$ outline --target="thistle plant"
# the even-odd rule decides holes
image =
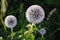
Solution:
[[[0,19],[4,27],[4,30],[7,31],[7,28],[10,28],[11,29],[11,35],[8,35],[7,39],[8,39],[8,37],[10,37],[11,36],[11,40],[15,39],[15,38],[13,38],[16,34],[19,38],[22,38],[20,40],[22,39],[22,40],[35,40],[35,35],[33,34],[33,32],[38,31],[41,34],[41,40],[46,40],[44,39],[45,38],[44,35],[46,34],[47,30],[45,28],[40,28],[40,30],[36,27],[36,24],[38,24],[41,23],[44,19],[45,18],[45,12],[44,9],[40,5],[33,5],[31,6],[26,10],[26,18],[28,20],[28,22],[30,22],[31,24],[29,24],[25,26],[27,27],[27,29],[23,28],[18,31],[15,32],[13,32],[13,29],[17,25],[17,18],[14,16],[13,15],[10,15],[5,18],[5,21],[3,21],[3,17],[5,14],[7,10],[7,0],[1,0],[1,13],[0,13]],[[51,12],[50,11],[48,17],[47,18],[48,21],[51,16],[56,11],[56,8],[55,8]],[[20,8],[20,13],[22,13],[23,12],[24,13],[25,11],[22,10],[23,9],[23,5],[26,5],[22,3],[21,5],[21,8]],[[0,40],[2,40],[3,39],[3,37],[0,37]],[[25,22],[23,21],[23,22],[21,22],[23,26],[23,22]],[[12,5],[15,6],[15,3]],[[15,9],[12,6],[13,10]],[[21,15],[23,19],[24,15],[23,16]],[[20,24],[18,23],[19,25],[18,26],[20,26]],[[14,0],[17,3],[16,0]],[[19,20],[20,18],[18,18]],[[18,8],[19,11],[19,8]],[[21,17],[19,16],[19,17]],[[20,20],[19,21],[20,22]],[[6,28],[6,27],[8,27]],[[56,32],[54,31],[54,32]],[[10,1],[10,0],[9,0]],[[16,7],[17,7],[17,6]],[[16,9],[17,9],[17,8]],[[7,12],[8,13],[8,12]],[[19,12],[18,12],[19,13]],[[24,25],[25,25],[25,24]],[[44,26],[45,27],[45,26]],[[22,30],[22,31],[21,30]],[[7,33],[7,32],[6,32]],[[17,34],[18,34],[18,35]],[[17,38],[17,37],[16,37]],[[40,38],[40,37],[39,38]]]
[[[34,23],[37,24],[41,22],[41,20],[42,22],[45,17],[45,13],[44,10],[41,6],[37,5],[33,5],[29,7],[26,12],[26,18],[30,23]]]
[[[13,26],[14,28],[17,24],[17,20],[15,16],[11,15],[7,16],[5,19],[5,23],[6,27],[11,28],[11,34],[13,34]],[[13,35],[10,36],[12,36],[11,39],[12,40],[13,40]]]
[[[5,14],[7,10],[7,0],[1,0],[0,6],[1,5],[0,15],[0,19],[3,26],[6,33],[7,35],[7,30],[5,25],[4,22],[3,17]]]
[[[44,34],[46,34],[46,32],[45,28],[41,28],[40,31],[41,36],[42,34],[41,40],[45,39],[44,38]]]
[[[45,13],[44,10],[41,6],[37,5],[33,5],[29,7],[26,12],[26,16],[27,20],[35,26],[35,31],[36,29],[39,33],[38,27],[37,29],[35,24],[41,23],[41,20],[42,22],[45,17]],[[43,38],[43,35],[46,31],[43,29],[41,29],[40,32],[42,34],[42,38],[41,39]],[[29,26],[32,28],[33,28],[33,26]],[[30,32],[30,31],[29,30],[29,32]]]

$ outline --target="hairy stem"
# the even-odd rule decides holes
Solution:
[[[13,34],[12,36],[13,32],[13,28],[11,26],[11,40],[13,40]]]

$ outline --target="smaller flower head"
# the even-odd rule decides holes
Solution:
[[[11,15],[10,15],[6,17],[5,20],[5,24],[8,28],[15,27],[17,23],[17,20],[15,16]]]
[[[33,5],[29,7],[26,12],[26,16],[27,20],[31,23],[35,23],[35,24],[39,23],[44,19],[45,15],[44,9],[40,6],[38,5]]]
[[[40,34],[46,34],[46,32],[45,28],[41,28],[40,30]]]

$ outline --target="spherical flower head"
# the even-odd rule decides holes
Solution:
[[[11,15],[10,15],[6,17],[5,20],[5,24],[8,28],[15,27],[17,23],[17,20],[15,16]]]
[[[45,28],[41,28],[40,30],[40,34],[46,34],[46,32]]]
[[[45,13],[42,7],[38,5],[33,5],[29,7],[26,12],[26,16],[27,20],[31,23],[35,23],[35,24],[39,23],[44,19],[45,15]]]

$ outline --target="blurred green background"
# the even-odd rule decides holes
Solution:
[[[12,15],[16,16],[16,17],[18,21],[17,25],[16,26],[15,28],[14,26],[14,32],[18,32],[19,30],[19,33],[22,28],[23,32],[19,34],[15,34],[16,38],[15,36],[15,40],[21,40],[16,37],[19,37],[17,36],[21,34],[26,30],[27,30],[25,26],[28,24],[29,24],[29,23],[26,18],[25,15],[25,13],[28,7],[32,5],[40,5],[45,11],[45,18],[40,24],[36,24],[37,28],[39,29],[43,27],[46,28],[47,32],[44,36],[45,36],[46,40],[60,40],[60,28],[59,30],[60,26],[60,0],[7,0],[7,6],[8,4],[7,9],[7,10],[3,16],[3,22],[5,18],[7,15]],[[4,40],[8,40],[10,39],[6,39],[6,35],[5,31],[4,30],[2,22],[1,24],[1,19],[0,22],[0,37],[3,37]],[[54,8],[58,9],[53,13],[49,19],[50,20],[45,19],[48,17],[50,11],[54,9]],[[40,33],[36,32],[38,33],[34,33],[35,37],[35,40],[40,40],[40,35],[41,37]],[[8,33],[7,34],[8,35],[10,35],[10,30],[11,29],[7,28]],[[1,3],[0,4],[0,10],[1,8]],[[0,11],[0,13],[1,13],[1,12]],[[28,40],[29,40],[29,39],[28,38]],[[0,1],[1,2],[1,0]]]

